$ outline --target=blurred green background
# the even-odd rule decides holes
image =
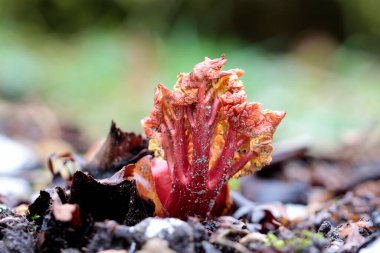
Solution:
[[[50,0],[11,1],[0,0],[0,98],[12,101],[31,101],[45,104],[53,109],[64,121],[76,123],[94,139],[106,135],[112,118],[125,130],[141,132],[140,120],[148,114],[153,102],[153,89],[159,81],[170,88],[175,84],[177,72],[190,72],[192,67],[206,56],[213,58],[224,53],[229,60],[228,68],[240,67],[247,73],[243,78],[250,101],[261,101],[267,109],[287,110],[288,115],[279,129],[277,140],[300,136],[311,136],[318,145],[335,142],[346,133],[352,131],[365,131],[376,122],[380,114],[380,14],[380,0],[245,0],[227,1],[205,0]]]

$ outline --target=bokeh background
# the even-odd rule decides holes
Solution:
[[[319,146],[339,142],[349,133],[366,131],[376,124],[380,114],[380,14],[380,2],[376,0],[241,0],[230,1],[210,0],[46,0],[14,1],[0,0],[0,100],[9,102],[41,105],[51,108],[60,120],[79,126],[93,140],[106,135],[112,119],[124,130],[142,133],[140,120],[148,114],[153,102],[153,89],[159,82],[171,87],[175,84],[177,72],[190,72],[192,67],[206,56],[213,58],[225,54],[229,61],[227,68],[240,67],[247,73],[243,78],[250,101],[261,101],[266,108],[284,110],[288,113],[277,134],[277,140],[303,136],[309,137]]]

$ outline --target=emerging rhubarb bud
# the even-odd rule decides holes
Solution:
[[[155,158],[152,162],[152,173],[155,179],[157,193],[167,212],[170,216],[184,218],[191,216],[207,217],[220,211],[228,196],[227,181],[233,177],[237,177],[252,173],[266,165],[270,162],[272,149],[271,142],[276,128],[286,113],[261,109],[261,103],[248,103],[243,83],[238,79],[245,73],[239,69],[234,69],[226,71],[221,70],[227,60],[223,57],[212,60],[208,58],[196,65],[191,73],[182,73],[178,75],[178,80],[172,92],[160,83],[154,92],[154,106],[149,117],[143,120],[146,135],[150,138],[149,148],[155,152]]]

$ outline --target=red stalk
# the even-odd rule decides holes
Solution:
[[[206,116],[206,111],[205,109],[207,105],[204,102],[205,91],[206,87],[206,83],[202,82],[198,91],[198,96],[199,101],[196,105],[196,118],[195,127],[192,132],[193,136],[193,152],[192,163],[190,167],[189,174],[190,180],[189,187],[195,192],[200,192],[205,190],[208,179],[208,175],[209,167],[208,169],[209,159],[210,147],[211,136],[212,130],[204,127],[207,121]]]
[[[227,171],[231,164],[237,147],[236,144],[237,132],[234,130],[230,128],[228,132],[228,134],[222,153],[216,163],[214,168],[211,169],[210,174],[209,188],[211,189],[215,188],[219,185],[221,181],[226,181],[224,180],[220,180],[225,176],[227,176]]]
[[[220,103],[218,98],[215,98],[214,101],[213,105],[211,109],[211,114],[208,120],[208,126],[211,127],[215,122],[216,116],[218,115],[219,107]]]
[[[246,164],[256,156],[258,155],[255,152],[251,151],[250,151],[246,154],[235,163],[229,168],[228,173],[227,173],[229,178],[233,177],[236,173],[240,171],[244,166]]]

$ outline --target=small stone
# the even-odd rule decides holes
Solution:
[[[320,227],[319,226],[318,232],[323,234],[325,237],[328,233],[328,231],[329,233],[332,227],[331,223],[328,221],[323,221],[323,222]]]
[[[38,162],[36,157],[34,153],[30,149],[23,145],[0,134],[0,175],[8,176],[20,174],[23,171],[35,168]]]
[[[11,215],[12,215],[12,211],[6,206],[2,204],[0,204],[0,220]]]
[[[193,232],[191,226],[187,223],[181,220],[174,218],[147,218],[130,229],[134,238],[138,243],[143,244],[148,240],[154,238],[158,238],[167,241],[170,248],[178,252],[189,253],[194,253],[194,239]]]
[[[143,246],[141,250],[140,250],[135,253],[154,253],[158,252],[163,253],[176,253],[176,251],[174,251],[168,247],[168,243],[165,241],[161,239],[155,238],[148,240]]]
[[[31,191],[31,187],[30,183],[26,180],[25,179],[7,176],[0,176],[0,194],[10,198],[19,199],[27,199],[28,196]]]
[[[366,247],[360,250],[359,253],[376,253],[380,252],[380,238],[379,238],[375,240],[370,244]]]

